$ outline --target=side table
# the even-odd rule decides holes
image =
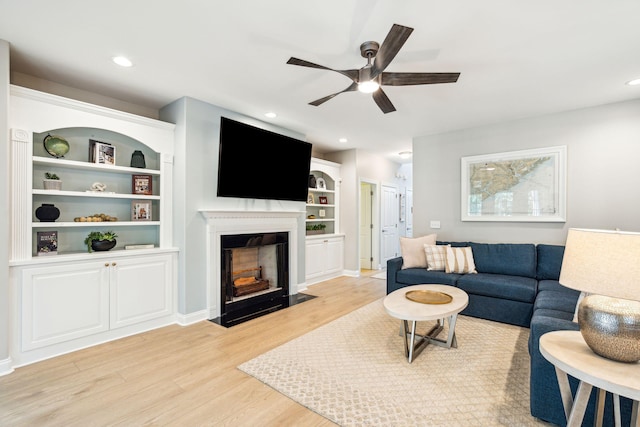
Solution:
[[[632,411],[631,426],[640,427],[639,409],[640,393],[640,363],[626,363],[614,361],[597,355],[588,347],[579,331],[554,331],[544,334],[540,339],[540,352],[555,367],[566,416],[568,427],[579,427],[582,422],[592,388],[597,388],[596,414],[595,421],[597,426],[602,424],[605,396],[607,391],[613,394],[615,425],[621,427],[620,406],[619,396],[627,397],[634,401]],[[569,385],[568,374],[580,381],[574,401]]]

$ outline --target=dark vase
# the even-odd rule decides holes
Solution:
[[[131,167],[140,168],[146,168],[146,164],[144,154],[139,150],[135,150],[132,155],[131,159],[131,163],[130,165]]]
[[[52,204],[44,204],[44,202],[41,206],[36,209],[35,214],[36,218],[43,222],[53,222],[60,217],[60,210]]]
[[[309,175],[309,180],[308,184],[309,188],[316,188],[316,179],[314,175],[312,174]]]
[[[111,249],[116,246],[116,241],[115,239],[113,240],[92,240],[91,245],[92,249],[95,251],[107,251]]]

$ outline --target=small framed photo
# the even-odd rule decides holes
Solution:
[[[328,200],[326,196],[319,196],[319,203],[322,204],[328,204]]]
[[[152,189],[152,175],[132,175],[132,194],[151,195],[153,194]]]
[[[315,202],[314,195],[312,193],[308,193],[307,204],[315,204]]]
[[[324,179],[320,177],[316,179],[316,189],[325,190],[326,190],[326,183]]]
[[[111,144],[89,139],[89,161],[93,163],[112,165],[116,165],[116,147]]]
[[[135,200],[131,202],[131,217],[132,221],[152,221],[152,202],[148,200]]]

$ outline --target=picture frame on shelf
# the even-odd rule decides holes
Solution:
[[[316,178],[316,189],[322,190],[326,190],[326,182],[323,178],[319,177],[320,178]]]
[[[57,255],[58,241],[58,231],[38,231],[37,234],[37,256]]]
[[[98,164],[102,164],[114,166],[116,163],[116,147],[108,143],[90,139],[89,142],[89,162]]]
[[[322,204],[328,204],[328,198],[325,196],[319,196],[319,203]]]
[[[131,221],[152,221],[152,202],[149,200],[133,200],[131,203]]]
[[[149,195],[153,195],[152,186],[152,176],[147,174],[137,174],[132,176],[132,194]]]
[[[315,204],[315,199],[313,194],[312,193],[308,193],[307,202],[307,204]]]

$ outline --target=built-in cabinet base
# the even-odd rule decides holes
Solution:
[[[326,280],[343,275],[344,264],[343,260],[344,246],[344,235],[335,235],[319,235],[306,237],[306,280],[307,284],[311,284]]]

